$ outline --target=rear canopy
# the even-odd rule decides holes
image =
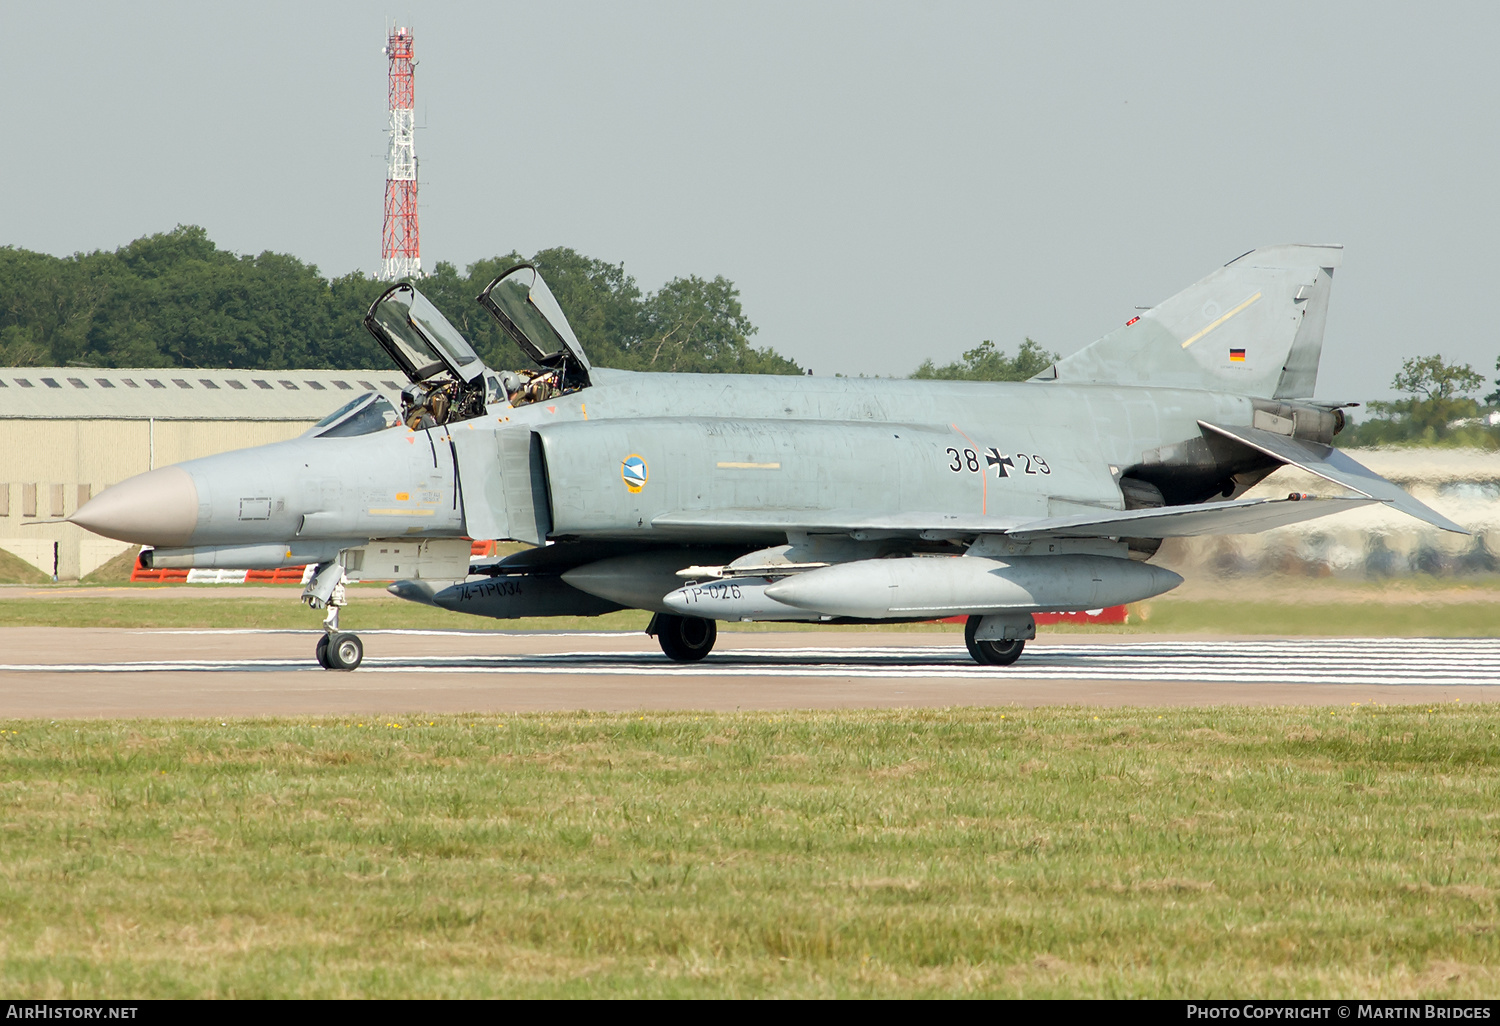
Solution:
[[[508,270],[491,282],[480,295],[479,300],[493,315],[510,338],[537,363],[548,368],[572,368],[586,385],[591,366],[583,349],[561,309],[535,266],[531,264],[520,264]]]

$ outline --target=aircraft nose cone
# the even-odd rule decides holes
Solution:
[[[105,490],[78,509],[68,520],[94,533],[126,542],[163,547],[187,545],[196,527],[198,512],[198,495],[195,483],[188,472],[178,467],[166,467],[135,476]]]

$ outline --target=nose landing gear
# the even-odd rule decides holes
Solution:
[[[315,653],[318,664],[326,669],[350,671],[358,667],[363,659],[363,643],[356,634],[339,630],[339,611],[347,602],[346,584],[347,576],[342,565],[336,561],[321,566],[304,591],[302,598],[310,607],[327,609],[323,624],[324,633],[317,642]]]
[[[323,668],[331,670],[353,670],[362,662],[363,652],[362,640],[355,634],[347,632],[326,633],[319,638],[316,648],[317,661]]]

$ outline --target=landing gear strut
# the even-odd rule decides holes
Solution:
[[[1025,644],[1024,640],[994,641],[977,639],[976,633],[984,617],[970,615],[967,620],[965,630],[965,644],[972,658],[981,665],[1007,666],[1016,662],[1021,655]]]
[[[315,650],[316,660],[324,669],[352,671],[359,666],[363,657],[363,644],[356,634],[339,630],[339,610],[348,603],[345,587],[347,576],[340,562],[323,564],[303,592],[302,599],[312,608],[327,608],[323,625],[324,633],[318,640]]]
[[[717,630],[716,621],[700,618],[657,613],[647,628],[647,633],[655,635],[662,651],[675,662],[691,662],[701,660],[709,654],[716,642]]]

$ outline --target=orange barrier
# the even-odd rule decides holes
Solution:
[[[1127,606],[1119,605],[1098,610],[1058,613],[1042,613],[1034,615],[1037,624],[1074,623],[1103,624],[1123,624],[1127,622]]]
[[[142,567],[139,555],[130,578],[131,582],[181,583],[186,582],[189,571],[185,569],[147,569]]]
[[[302,584],[305,574],[305,566],[297,566],[268,570],[247,570],[245,576],[245,582],[294,583]]]
[[[1061,623],[1090,624],[1123,624],[1127,622],[1127,606],[1120,605],[1094,610],[1057,613],[1038,613],[1033,615],[1037,626]],[[962,624],[968,620],[966,616],[943,618],[940,622]]]

